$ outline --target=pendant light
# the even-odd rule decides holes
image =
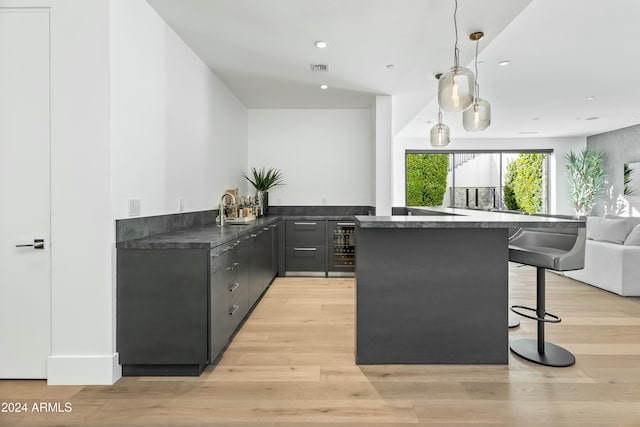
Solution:
[[[450,139],[450,129],[447,125],[442,123],[442,114],[439,109],[438,118],[438,124],[432,127],[430,133],[430,142],[432,146],[437,147],[444,147],[449,145]]]
[[[441,109],[447,112],[461,112],[466,110],[473,103],[473,74],[469,69],[459,66],[458,36],[456,15],[457,13],[457,0],[455,0],[454,19],[455,35],[454,58],[454,66],[441,76],[439,80],[438,95],[438,102]]]
[[[470,39],[476,42],[475,61],[474,97],[470,108],[469,108],[463,112],[463,126],[465,130],[472,132],[484,131],[491,123],[491,108],[489,103],[485,100],[480,98],[479,94],[478,73],[477,63],[478,59],[478,48],[479,40],[485,35],[481,32],[475,32],[470,35]]]

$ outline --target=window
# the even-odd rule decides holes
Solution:
[[[517,210],[532,213],[548,213],[548,167],[550,150],[541,150],[499,151],[495,150],[479,151],[412,151],[406,151],[406,206],[448,206],[487,209],[500,209]]]

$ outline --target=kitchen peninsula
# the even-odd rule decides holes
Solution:
[[[356,258],[356,364],[508,364],[508,228],[584,228],[584,220],[449,208],[411,208],[412,216],[356,216],[356,232],[358,243]]]

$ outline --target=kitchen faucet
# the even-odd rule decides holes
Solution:
[[[221,200],[221,202],[219,206],[220,226],[224,226],[224,220],[225,214],[224,216],[225,202],[225,197],[227,196],[231,196],[232,200],[232,204],[235,205],[236,203],[236,199],[234,195],[228,192],[226,192],[222,195]]]

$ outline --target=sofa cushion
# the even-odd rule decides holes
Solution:
[[[609,242],[623,244],[631,229],[629,222],[623,219],[602,218],[596,217],[587,217],[587,238],[592,240]]]
[[[626,238],[624,242],[624,245],[633,246],[640,246],[640,225],[636,225]]]
[[[626,221],[629,225],[629,229],[632,230],[635,226],[640,225],[640,216],[628,217],[630,216],[622,216],[611,214],[606,214],[605,213],[604,218],[615,219],[621,219]]]

